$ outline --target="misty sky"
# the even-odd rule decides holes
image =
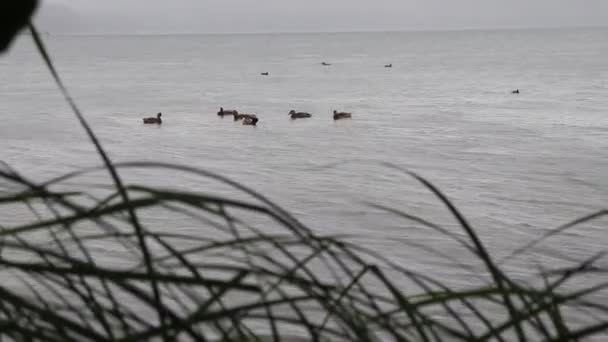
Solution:
[[[44,5],[38,16],[38,23],[44,31],[62,33],[187,33],[329,31],[391,30],[427,30],[518,27],[560,27],[608,25],[608,0],[43,0]]]

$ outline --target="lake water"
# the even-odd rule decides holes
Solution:
[[[496,256],[505,255],[551,228],[608,206],[608,29],[577,29],[573,30],[540,30],[380,33],[156,36],[103,36],[45,37],[61,76],[115,161],[150,160],[177,163],[218,172],[266,194],[319,233],[346,234],[408,267],[464,282],[468,280],[445,261],[405,246],[398,241],[408,240],[430,245],[465,263],[472,258],[448,239],[369,207],[366,202],[383,204],[420,215],[458,231],[458,226],[436,199],[414,180],[380,164],[385,161],[419,173],[440,187],[467,216]],[[9,54],[0,58],[0,158],[30,177],[50,178],[75,169],[100,164],[100,160],[59,93],[28,37],[22,37]],[[544,246],[573,259],[583,259],[603,250],[608,243],[605,218],[549,240]],[[198,191],[222,191],[214,185],[171,173],[126,173],[128,180]],[[244,126],[215,114],[220,106],[257,114],[261,118],[257,127]],[[534,260],[513,261],[511,271],[522,276],[535,271]],[[163,112],[163,127],[143,126],[141,118]],[[286,115],[290,109],[312,112],[313,118],[293,121]],[[353,119],[334,122],[331,114],[334,109],[353,112]],[[91,183],[108,183],[106,174],[96,174]],[[547,253],[545,263],[556,261]],[[510,94],[518,87],[520,95]]]

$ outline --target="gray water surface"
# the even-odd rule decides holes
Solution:
[[[45,37],[60,73],[109,153],[116,161],[145,160],[183,164],[221,173],[269,196],[319,233],[353,235],[362,243],[409,267],[459,279],[459,270],[418,250],[405,247],[400,241],[407,240],[430,245],[465,263],[472,258],[449,239],[369,207],[365,202],[384,204],[423,216],[459,232],[458,226],[437,199],[413,179],[381,164],[385,161],[417,172],[435,183],[458,205],[496,255],[503,256],[553,227],[606,207],[608,192],[608,29],[578,29],[568,30],[474,31],[452,32],[166,36],[87,36]],[[10,53],[0,58],[0,158],[32,178],[46,179],[80,168],[100,164],[100,160],[57,89],[29,39],[23,36]],[[580,260],[606,248],[605,220],[590,224],[548,241],[546,246]],[[212,184],[171,173],[126,172],[127,180],[198,191],[222,191]],[[220,106],[258,114],[261,120],[257,127],[249,127],[215,116]],[[141,118],[163,111],[163,127],[143,126]],[[512,272],[524,275],[536,270],[531,261],[514,262]],[[286,114],[291,109],[313,112],[312,119],[291,121]],[[334,122],[330,113],[335,109],[353,112],[353,119]],[[90,183],[109,183],[106,173],[96,173]],[[171,223],[171,217],[161,216],[152,218]],[[522,91],[518,96],[509,92],[517,87]],[[329,68],[320,65],[322,61],[333,63]]]

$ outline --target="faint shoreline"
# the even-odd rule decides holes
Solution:
[[[511,27],[489,28],[477,28],[473,27],[469,28],[419,29],[412,28],[394,29],[362,30],[319,31],[273,31],[233,32],[79,32],[45,32],[44,35],[49,35],[63,37],[85,37],[89,36],[93,37],[118,36],[230,36],[283,35],[322,35],[361,34],[401,34],[414,33],[418,34],[423,33],[456,33],[479,32],[538,31],[582,30],[608,30],[608,25],[581,25],[583,26],[547,27]]]

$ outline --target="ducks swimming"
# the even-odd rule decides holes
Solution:
[[[387,68],[392,68],[392,63],[390,64],[388,64],[383,67]]]
[[[320,63],[324,66],[331,66],[331,64],[326,62],[325,62]]]
[[[218,116],[223,117],[226,115],[238,115],[238,111],[236,110],[224,110],[223,107],[220,107],[220,109],[217,114]]]
[[[313,115],[312,114],[304,112],[297,112],[293,110],[291,110],[288,115],[292,116],[291,117],[291,119],[305,118],[309,118]]]
[[[217,114],[218,116],[225,117],[223,116],[229,115],[233,116],[234,120],[234,121],[243,120],[243,124],[246,125],[253,125],[255,126],[259,120],[255,114],[241,114],[236,110],[226,110],[222,108],[224,107],[220,107],[220,109]]]
[[[256,126],[260,119],[254,114],[240,114],[235,110],[225,110],[221,107],[217,114],[222,117],[226,115],[232,115],[235,121],[243,120],[242,123],[244,125]],[[312,114],[305,112],[297,112],[294,110],[290,110],[288,114],[292,119],[311,118]],[[159,112],[156,117],[151,117],[143,118],[143,124],[162,124],[162,118],[161,120],[162,113]],[[333,119],[336,120],[352,118],[352,113],[346,112],[339,112],[335,110],[333,112]]]
[[[350,118],[352,117],[352,113],[342,112],[337,112],[335,109],[333,112],[333,118],[334,120],[338,120],[343,119]]]
[[[159,112],[156,117],[153,117],[143,118],[143,123],[146,124],[162,124],[162,118],[161,120],[162,113]]]
[[[262,72],[261,75],[264,76],[269,76],[269,72]]]
[[[510,93],[515,94],[519,94],[520,93],[519,89],[515,89],[517,90],[514,90]]]

